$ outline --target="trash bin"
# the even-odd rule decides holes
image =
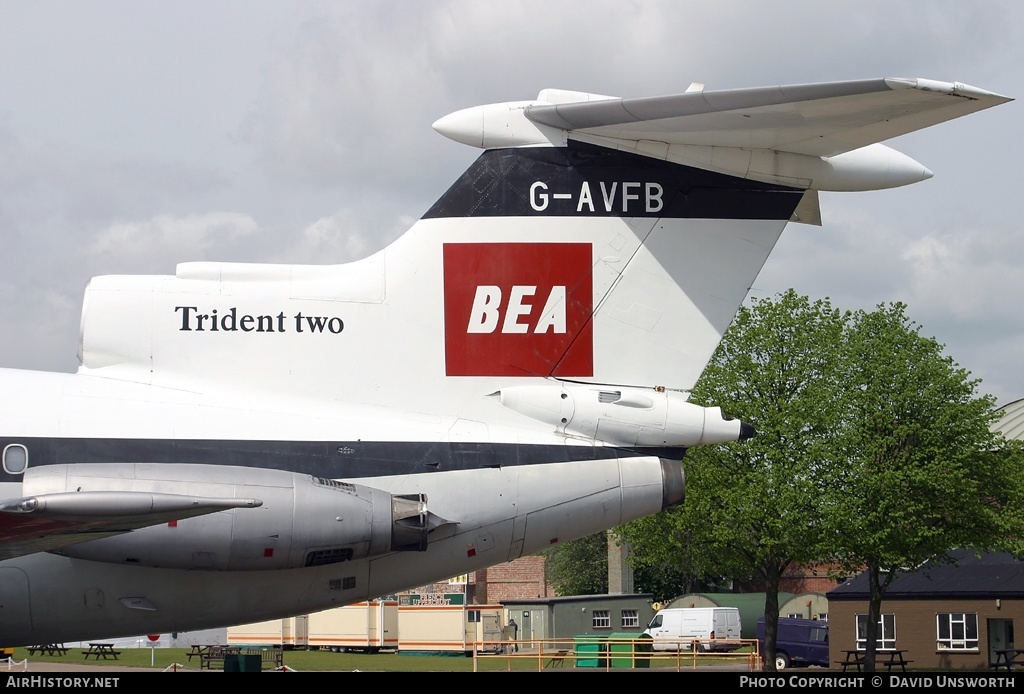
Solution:
[[[592,635],[579,635],[574,637],[574,650],[575,668],[594,668],[607,666],[607,637]]]
[[[225,654],[224,665],[224,672],[261,672],[262,668],[261,657],[259,653],[229,653]]]
[[[614,633],[609,636],[608,647],[611,668],[650,668],[650,654],[653,650],[653,638],[647,634],[631,632]]]

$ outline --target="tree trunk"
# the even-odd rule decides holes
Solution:
[[[881,606],[883,594],[879,581],[880,574],[879,567],[871,561],[867,566],[870,589],[870,594],[867,619],[867,633],[864,672],[876,672],[876,656],[878,648],[878,641],[881,631]]]
[[[767,672],[776,672],[776,651],[779,611],[778,590],[782,571],[776,565],[770,565],[765,572],[765,606],[764,613],[765,627],[763,661],[763,670]]]

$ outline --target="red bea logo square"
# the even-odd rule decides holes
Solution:
[[[583,243],[450,243],[443,247],[446,372],[447,376],[541,376],[584,377],[593,376],[593,330],[592,245]]]

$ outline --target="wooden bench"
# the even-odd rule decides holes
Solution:
[[[261,667],[269,664],[276,668],[283,667],[283,649],[279,647],[250,647],[228,646],[209,646],[199,654],[201,669],[213,669],[213,666],[218,664],[223,669],[227,655],[260,655]]]
[[[200,669],[213,669],[213,665],[218,664],[223,667],[226,654],[237,654],[241,650],[236,647],[221,646],[211,645],[204,650],[199,654],[200,660]]]
[[[261,657],[261,665],[272,664],[274,668],[279,668],[283,666],[283,648],[259,648],[257,649],[243,649],[242,654],[250,655],[255,653],[259,653]]]

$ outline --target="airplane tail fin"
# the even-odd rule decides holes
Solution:
[[[879,141],[1003,103],[1010,99],[966,85],[923,80],[883,79],[712,92],[697,84],[683,94],[635,100],[546,89],[537,100],[489,105],[454,112],[433,124],[442,134],[485,151],[402,238],[367,259],[346,265],[320,266],[184,263],[168,278],[95,278],[89,287],[82,327],[82,372],[210,392],[224,386],[365,406],[395,407],[427,417],[464,413],[448,436],[476,438],[484,427],[474,415],[494,393],[506,408],[542,412],[564,431],[604,440],[636,440],[632,433],[601,435],[603,406],[616,402],[618,411],[635,413],[624,431],[665,428],[666,409],[650,406],[667,392],[682,394],[696,382],[788,221],[818,223],[817,190],[867,190],[905,185],[932,176],[926,168]],[[575,410],[569,386],[586,389],[593,412]],[[522,388],[553,385],[542,398]],[[488,428],[501,420],[488,413]]]
[[[535,101],[497,104],[458,111],[435,122],[434,128],[451,139],[485,149],[477,161],[430,210],[424,218],[479,222],[474,242],[445,244],[445,287],[448,375],[532,374],[609,383],[689,389],[699,376],[788,221],[820,223],[817,190],[867,190],[909,184],[932,176],[926,168],[878,141],[1002,103],[1008,99],[969,86],[922,80],[888,79],[709,93],[700,84],[679,95],[631,100],[548,88]],[[458,275],[464,296],[449,287],[449,272]],[[564,310],[551,291],[565,287]],[[565,319],[565,328],[544,321]],[[511,269],[535,268],[517,276]]]
[[[691,387],[804,194],[803,190],[735,178],[640,155],[571,140],[564,146],[488,149],[423,217],[451,230],[443,246],[446,376],[536,376],[640,386]]]

